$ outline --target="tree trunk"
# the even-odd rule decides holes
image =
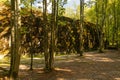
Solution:
[[[49,71],[50,67],[49,66],[49,49],[48,44],[49,46],[48,41],[48,33],[47,20],[47,0],[43,0],[43,13],[44,27],[44,50],[45,64],[45,70],[48,71]]]
[[[33,70],[33,57],[34,59],[33,48],[32,39],[32,35],[29,36],[31,36],[30,41],[31,45],[30,46],[30,55],[31,59],[30,66],[30,70]],[[33,18],[32,7],[32,1],[30,2],[31,4],[31,22],[33,22]],[[32,30],[32,26],[30,26],[30,30]],[[32,34],[31,32],[30,34]]]
[[[20,5],[20,0],[11,0],[11,6],[12,4],[11,11],[11,16],[12,14],[11,19],[11,58],[10,69],[9,76],[10,74],[10,79],[15,80],[16,80],[16,79],[18,76],[19,67],[20,61],[20,29],[21,21],[20,14],[20,10],[19,3]]]
[[[50,51],[50,57],[49,61],[51,61],[49,63],[51,71],[54,67],[54,60],[55,46],[55,33],[56,19],[56,11],[55,13],[56,9],[56,0],[52,0],[52,10],[51,23],[51,38]]]
[[[59,0],[57,0],[56,5],[56,24],[55,35],[56,33],[55,38],[55,51],[57,54],[57,48],[58,36],[58,18],[59,14],[58,16],[59,10]]]
[[[105,19],[106,14],[105,9],[105,0],[103,0],[102,3],[102,9],[101,10],[102,14],[101,12],[102,16],[100,28],[100,38],[99,42],[100,44],[99,48],[99,52],[103,52],[104,48],[104,31],[103,33]]]
[[[80,56],[83,56],[83,31],[84,19],[84,0],[80,0],[80,53],[79,51]]]
[[[97,38],[98,36],[98,40],[100,38],[99,34],[100,35],[99,31],[99,27],[98,22],[99,24],[98,20],[99,22],[99,17],[98,13],[99,15],[98,8],[98,0],[96,0],[96,5],[95,3],[96,11],[96,26],[98,34]],[[101,43],[97,44],[100,45],[100,44]]]
[[[119,25],[120,19],[119,21],[120,17],[119,13],[120,9],[120,5],[119,7],[120,1],[118,0],[118,2],[117,7],[118,5],[117,10],[117,17],[116,15],[117,21],[117,36],[116,34],[117,40],[117,49],[119,49],[120,44],[119,40],[120,42],[119,38],[120,39],[119,31],[120,27],[120,23]]]
[[[113,38],[115,38],[113,42],[114,45],[116,45],[117,50],[118,48],[118,32],[117,19],[118,18],[117,13],[116,4],[116,0],[114,0],[113,6],[114,18],[114,30],[115,36],[114,34],[115,37]],[[116,44],[114,44],[115,42]]]

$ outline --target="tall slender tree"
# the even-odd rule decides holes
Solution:
[[[21,24],[20,11],[20,5],[19,7],[20,3],[20,0],[11,0],[11,57],[10,72],[9,71],[10,79],[12,80],[16,80],[16,79],[18,76],[19,67],[20,61],[20,28]]]
[[[113,8],[114,20],[114,24],[113,29],[114,27],[114,33],[115,33],[113,37],[113,43],[115,46],[114,42],[115,44],[116,42],[116,48],[118,48],[118,24],[117,26],[118,22],[117,24],[118,20],[117,22],[118,18],[117,11],[117,0],[114,0],[113,4]],[[115,38],[115,39],[114,40],[114,38]]]
[[[101,15],[100,28],[100,35],[99,44],[100,42],[99,48],[99,52],[103,52],[104,48],[104,32],[103,32],[105,24],[106,11],[105,8],[105,0],[102,0],[101,4],[102,2],[101,6],[102,4],[101,8],[100,12],[101,10]]]
[[[98,0],[96,0],[95,8],[96,14],[96,26],[98,34],[97,38],[98,37],[99,39],[99,29],[98,25],[99,21],[99,17],[98,13],[99,15],[98,8]]]
[[[83,32],[84,20],[84,0],[80,0],[80,52],[79,53],[81,57],[83,54]]]
[[[55,52],[57,52],[57,46],[58,36],[57,38],[58,34],[57,36],[58,32],[58,19],[59,13],[58,15],[59,11],[59,0],[56,0],[56,23],[55,27],[56,25],[55,34],[56,34],[55,37]]]
[[[49,63],[51,71],[54,67],[54,60],[55,46],[55,33],[56,19],[56,0],[52,0],[52,9],[51,22],[51,37],[50,50],[50,57],[49,61],[51,61]]]
[[[119,35],[120,25],[119,26],[120,19],[119,21],[120,17],[120,13],[119,15],[120,11],[119,13],[120,9],[120,1],[118,0],[117,1],[117,7],[116,11],[117,15],[116,13],[117,17],[116,15],[117,21],[117,35],[116,33],[117,41],[117,50],[119,48],[120,44],[120,33]]]
[[[33,56],[34,58],[33,49],[33,44],[32,39],[32,35],[31,34],[33,33],[30,33],[31,38],[30,39],[30,45],[31,43],[30,48],[31,61],[30,66],[30,70],[33,70]],[[33,9],[32,11],[33,4],[33,0],[30,1],[31,9],[30,15],[31,17],[31,21],[33,24]],[[32,30],[32,26],[30,26],[30,30]]]
[[[49,66],[49,50],[48,37],[48,33],[47,20],[47,0],[43,0],[43,14],[44,28],[44,49],[45,63],[45,70],[48,71],[49,71],[50,67]]]

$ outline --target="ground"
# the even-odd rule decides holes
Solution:
[[[35,58],[34,61],[34,67],[33,71],[30,71],[29,68],[29,59],[27,60],[22,59],[21,62],[19,74],[20,79],[18,80],[120,80],[120,51],[111,50],[107,50],[103,53],[98,53],[97,51],[91,52],[85,52],[83,57],[79,57],[78,55],[69,55],[57,56],[55,59],[55,70],[49,73],[45,73],[42,68],[44,67],[44,60],[42,59]],[[2,80],[1,78],[0,80]]]

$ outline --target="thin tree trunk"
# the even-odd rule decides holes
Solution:
[[[33,48],[32,39],[32,35],[29,36],[31,36],[30,40],[31,38],[30,43],[31,43],[30,48],[30,53],[31,61],[30,66],[30,70],[33,70]],[[31,20],[33,23],[33,19],[32,6],[32,0],[31,2]],[[31,31],[32,30],[32,26],[30,26]],[[30,34],[31,34],[31,33],[30,32]]]
[[[58,18],[59,14],[58,16],[59,10],[59,0],[57,0],[56,5],[56,24],[55,35],[56,33],[55,38],[55,51],[57,54],[57,48],[58,36]]]
[[[20,14],[20,10],[19,3],[20,5],[20,0],[11,0],[11,6],[12,4],[11,11],[12,9],[11,13],[12,11],[12,16],[11,20],[12,18],[11,22],[12,20],[11,25],[11,59],[10,70],[9,74],[10,76],[10,80],[16,80],[16,79],[18,76],[19,67],[20,61],[20,31],[21,21]]]
[[[98,40],[100,36],[98,35],[100,35],[99,31],[98,20],[99,22],[98,18],[99,20],[98,11],[98,0],[96,0],[96,5],[95,3],[96,11],[96,26],[98,34],[97,38],[98,36]],[[97,44],[100,45],[100,44],[101,43]]]
[[[117,17],[116,15],[117,19],[117,36],[116,34],[117,40],[117,49],[119,49],[119,43],[120,45],[119,40],[120,42],[119,37],[120,39],[119,32],[119,27],[120,29],[119,25],[120,27],[119,23],[120,19],[119,21],[120,16],[118,11],[120,11],[120,6],[119,8],[120,1],[118,0],[118,2],[117,7],[118,5],[117,10]]]
[[[80,0],[80,53],[79,51],[80,56],[83,56],[83,31],[84,19],[84,0]]]
[[[51,24],[51,38],[50,51],[50,57],[49,61],[51,61],[49,63],[51,71],[54,67],[54,60],[55,46],[55,33],[56,19],[56,11],[55,13],[56,9],[56,0],[52,0],[52,11]]]
[[[49,67],[50,69],[49,64],[49,53],[48,40],[48,33],[47,20],[47,0],[43,0],[43,13],[44,27],[44,50],[45,64],[45,70],[48,71],[49,71]]]
[[[115,37],[114,42],[115,44],[116,42],[116,48],[118,48],[118,43],[117,38],[118,40],[117,36],[118,32],[117,19],[117,13],[116,4],[116,0],[114,0],[113,7],[114,5],[113,9],[114,13],[114,29],[115,33],[114,31],[115,35],[114,39]]]
[[[104,31],[103,33],[105,19],[105,12],[106,14],[105,9],[105,4],[104,6],[105,0],[103,0],[102,3],[102,10],[101,8],[102,13],[102,17],[100,29],[101,30],[100,33],[100,41],[99,52],[103,52],[104,48]]]

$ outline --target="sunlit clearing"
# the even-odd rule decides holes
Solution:
[[[41,58],[34,58],[35,60],[39,60]]]
[[[114,62],[112,59],[108,58],[102,58],[99,60],[97,61],[109,62]]]
[[[10,80],[6,77],[2,78],[0,78],[0,80]]]
[[[120,78],[115,78],[115,80],[120,80]]]
[[[70,69],[67,69],[55,68],[55,70],[60,71],[72,72],[71,71]]]
[[[66,80],[63,78],[57,78],[57,80]]]
[[[4,57],[5,56],[0,54],[0,60],[4,58]]]
[[[9,66],[9,64],[5,64],[4,63],[0,64],[0,66]]]
[[[0,53],[3,53],[1,54],[0,55],[0,59],[3,59],[9,52],[9,50],[5,50],[1,52]]]
[[[64,61],[67,62],[74,62],[74,60],[67,60],[69,61]]]
[[[115,61],[109,58],[99,57],[86,57],[86,59],[89,59],[94,61],[105,62],[113,62]]]
[[[85,56],[90,56],[88,57],[93,56],[95,55],[88,54]]]
[[[9,70],[10,65],[8,64],[2,64],[4,63],[0,64],[0,67],[5,68],[7,70]]]
[[[20,69],[28,69],[28,66],[22,65],[20,65]]]
[[[57,80],[68,80],[68,79],[61,78],[57,78]],[[78,80],[91,80],[89,79],[75,79]],[[71,79],[70,80],[74,80],[72,79]]]

